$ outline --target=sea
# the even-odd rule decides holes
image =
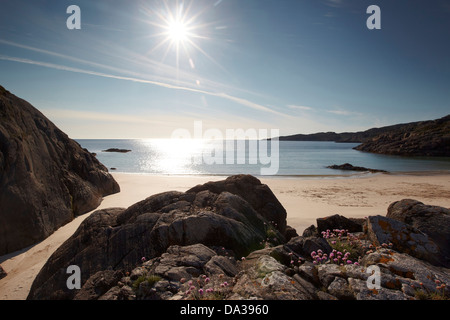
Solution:
[[[236,141],[157,139],[77,139],[78,143],[90,152],[96,154],[98,160],[102,163],[112,172],[161,175],[217,175],[250,174],[258,176],[321,178],[333,178],[365,175],[369,173],[331,169],[326,167],[331,165],[349,163],[355,166],[384,170],[396,174],[427,174],[450,173],[450,158],[422,157],[408,157],[376,154],[358,151],[353,149],[359,143],[345,143],[306,141],[287,141],[241,140]],[[130,150],[129,152],[104,152],[111,148]]]

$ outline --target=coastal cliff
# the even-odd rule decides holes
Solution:
[[[402,125],[396,128],[377,135],[368,139],[354,149],[361,151],[384,154],[408,156],[425,156],[450,157],[450,115],[436,120],[418,122]]]
[[[361,151],[383,154],[410,156],[425,156],[450,157],[450,114],[442,118],[434,120],[414,122],[370,129],[365,131],[337,133],[335,132],[325,132],[310,134],[301,134],[279,137],[279,141],[332,141],[337,142],[362,143],[353,149]]]
[[[36,243],[46,238],[61,226],[71,221],[77,216],[95,209],[101,202],[103,196],[119,192],[119,186],[103,165],[95,157],[60,130],[40,112],[27,102],[19,98],[0,86],[0,229],[0,256],[15,251]]]

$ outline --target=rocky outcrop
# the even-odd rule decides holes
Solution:
[[[289,136],[279,137],[279,141],[326,141],[343,142],[362,143],[353,149],[374,153],[409,156],[431,156],[450,157],[450,114],[440,119],[399,124],[377,128],[372,128],[366,131],[337,133],[333,132],[323,132],[311,134],[298,134]]]
[[[27,102],[17,97],[0,86],[0,236],[0,255],[24,248],[44,239],[61,226],[69,222],[76,216],[95,209],[102,201],[102,197],[119,191],[119,187],[106,168],[92,155],[60,130],[42,114]]]
[[[327,166],[327,168],[339,170],[352,171],[369,172],[373,173],[377,173],[381,172],[385,173],[388,171],[378,169],[374,169],[363,167],[358,166],[354,166],[348,163],[344,163],[346,164],[339,165],[335,165]]]
[[[450,157],[450,115],[440,119],[429,121],[425,121],[407,124],[399,127],[394,130],[390,130],[365,141],[365,142],[355,148],[356,150],[383,154],[410,156],[429,156]]]
[[[443,261],[441,261],[444,257],[438,247],[428,235],[409,225],[402,222],[385,217],[379,216],[368,217],[367,230],[369,239],[378,247],[384,243],[392,243],[394,248],[399,251],[429,262],[436,265],[443,265]]]
[[[357,219],[350,219],[345,217],[341,215],[336,214],[334,215],[317,219],[317,231],[320,235],[328,230],[339,229],[343,229],[353,233],[356,232],[363,232],[363,223],[365,222]]]
[[[108,148],[110,149],[102,150],[102,152],[110,152],[125,153],[131,152],[131,150],[127,149],[112,148]]]
[[[440,248],[429,248],[433,243],[428,236],[412,226],[387,217],[373,216],[365,220],[352,220],[336,215],[322,219],[330,229],[320,232],[312,225],[303,236],[293,236],[287,241],[282,231],[293,233],[288,226],[284,228],[269,221],[268,216],[283,225],[279,216],[286,217],[282,206],[268,215],[267,207],[276,208],[276,198],[254,176],[241,175],[197,186],[184,193],[172,191],[152,196],[126,209],[114,208],[96,211],[82,223],[76,233],[53,254],[34,281],[28,299],[126,300],[179,300],[202,299],[251,300],[388,300],[450,299],[450,269],[432,264],[440,260]],[[81,290],[70,290],[65,286],[68,275],[64,272],[69,265],[78,265],[81,270]],[[251,198],[247,202],[243,197],[253,193],[265,196]],[[347,226],[356,228],[351,233]]]
[[[450,267],[450,209],[437,206],[426,205],[421,202],[410,199],[405,199],[400,201],[395,202],[390,205],[387,211],[386,217],[408,224],[426,234],[438,247],[444,260],[442,263],[448,267]]]
[[[175,245],[184,246],[199,244],[211,247],[218,246],[233,252],[233,257],[239,258],[263,246],[266,241],[277,243],[285,242],[284,232],[286,228],[286,212],[268,187],[252,176],[240,175],[231,177],[223,181],[208,183],[191,189],[184,193],[172,191],[152,196],[126,209],[115,208],[96,211],[82,223],[76,233],[61,246],[51,257],[35,279],[29,295],[30,299],[45,299],[74,298],[74,293],[65,286],[67,275],[59,271],[71,265],[79,265],[82,271],[82,283],[86,282],[90,277],[100,271],[109,269],[118,270],[129,270],[144,257],[149,260],[167,253],[168,248]]]

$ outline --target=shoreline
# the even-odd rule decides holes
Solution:
[[[354,173],[330,174],[293,174],[271,175],[261,175],[251,174],[255,177],[259,179],[313,179],[315,178],[320,179],[324,178],[328,179],[341,178],[362,178],[381,174],[395,176],[435,176],[450,175],[450,170],[428,170],[426,171],[404,171],[382,172],[360,172],[354,171]],[[202,173],[191,174],[163,173],[133,172],[124,172],[113,170],[109,170],[109,173],[113,175],[132,175],[137,176],[141,175],[143,176],[166,177],[218,177],[225,178],[233,175],[237,175],[240,173],[224,174]]]
[[[408,198],[417,200],[427,204],[450,208],[450,173],[436,174],[398,174],[374,173],[354,176],[318,178],[301,178],[293,176],[255,176],[263,183],[268,185],[287,212],[287,223],[301,235],[304,229],[315,223],[317,218],[338,214],[348,217],[361,218],[372,215],[386,215],[388,206],[393,202]],[[46,239],[30,247],[0,257],[0,264],[9,275],[0,280],[0,300],[22,300],[26,298],[34,278],[50,256],[62,243],[74,233],[83,220],[96,210],[112,207],[127,207],[154,194],[174,190],[183,192],[199,184],[224,179],[230,175],[160,175],[111,172],[121,188],[121,192],[104,198],[99,207],[92,211],[76,218],[72,222],[61,227]]]

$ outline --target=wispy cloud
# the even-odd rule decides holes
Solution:
[[[61,65],[44,62],[21,58],[5,56],[6,55],[0,55],[0,60],[10,61],[34,65],[59,70],[90,75],[100,77],[121,80],[153,85],[170,89],[186,91],[222,98],[237,103],[241,105],[255,110],[274,114],[280,116],[287,117],[291,117],[291,116],[277,111],[251,101],[221,92],[214,92],[188,87],[179,86],[167,83],[137,78],[121,76],[104,73]]]
[[[331,7],[340,7],[342,6],[344,1],[342,0],[326,0],[326,4]]]
[[[363,114],[358,112],[350,111],[342,109],[338,108],[340,109],[328,110],[326,111],[329,113],[331,113],[336,115],[345,116],[362,116]]]
[[[34,65],[64,71],[85,74],[100,77],[128,81],[149,84],[170,89],[186,91],[212,96],[228,100],[254,110],[273,114],[284,117],[291,117],[290,115],[274,110],[270,108],[246,99],[220,91],[221,85],[216,83],[210,83],[212,87],[220,90],[209,90],[208,88],[200,88],[192,84],[193,81],[183,81],[178,78],[174,79],[170,78],[154,76],[154,79],[144,78],[141,74],[103,64],[97,63],[42,49],[28,46],[0,39],[0,43],[56,57],[65,59],[70,61],[87,65],[91,67],[107,70],[121,74],[126,74],[127,76],[72,67],[64,65],[45,62],[22,58],[0,55],[0,60],[10,61],[15,62]],[[168,66],[162,64],[146,58],[144,62],[158,68],[163,68],[169,74],[175,73],[173,69],[167,70]],[[203,82],[209,82],[202,80],[195,81],[196,83]],[[180,74],[177,69],[176,74]]]
[[[288,108],[293,109],[305,111],[309,111],[313,110],[313,108],[308,106],[296,105],[288,105]]]
[[[119,114],[108,113],[88,111],[84,111],[65,109],[42,109],[41,111],[48,116],[53,119],[71,119],[91,121],[100,122],[116,123],[139,124],[159,124],[159,121],[155,121],[154,119],[147,118],[140,116],[134,116]]]

